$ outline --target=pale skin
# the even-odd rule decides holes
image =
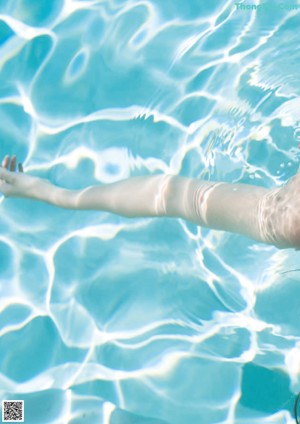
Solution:
[[[131,178],[106,185],[94,185],[81,190],[70,190],[59,187],[47,180],[25,174],[21,163],[17,164],[16,156],[5,156],[0,167],[0,191],[6,197],[26,198],[45,202],[63,208],[71,209],[108,211],[126,217],[172,217],[185,219],[201,226],[223,231],[228,231],[240,234],[260,242],[269,244],[281,249],[286,248],[300,248],[300,198],[299,194],[300,180],[300,172],[295,176],[283,187],[271,189],[248,184],[236,184],[206,181],[197,179],[162,174]]]

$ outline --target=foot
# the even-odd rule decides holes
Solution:
[[[2,162],[2,167],[0,167],[0,192],[6,197],[32,197],[32,192],[40,179],[36,177],[30,176],[23,173],[23,166],[20,162],[17,167],[17,161],[16,156],[9,157],[11,156],[6,155]]]

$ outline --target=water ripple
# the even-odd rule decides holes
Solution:
[[[128,219],[101,212],[67,211],[25,200],[1,198],[0,275],[0,392],[3,399],[24,398],[27,423],[74,422],[185,424],[190,423],[292,423],[292,397],[300,389],[298,289],[297,273],[298,253],[277,250],[234,235],[196,227],[181,220]],[[0,4],[0,109],[2,154],[17,153],[28,171],[68,188],[78,188],[97,183],[108,183],[132,176],[159,172],[233,182],[252,183],[269,187],[282,185],[297,171],[299,162],[299,48],[299,13],[275,6],[268,12],[239,9],[228,1],[215,0],[207,3],[197,1],[63,0],[33,2],[22,0]],[[268,384],[280,394],[272,401]]]

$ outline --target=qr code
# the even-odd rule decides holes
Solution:
[[[7,401],[2,401],[2,421],[5,422],[24,422],[24,401],[20,400],[5,400]]]

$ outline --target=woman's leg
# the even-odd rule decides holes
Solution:
[[[206,203],[209,192],[215,187],[223,183],[215,183],[188,178],[166,175],[159,175],[140,177],[135,177],[105,185],[96,185],[80,190],[68,190],[58,187],[43,179],[23,174],[21,164],[18,169],[22,172],[16,173],[16,157],[11,158],[6,156],[0,169],[0,191],[7,197],[20,197],[43,201],[63,208],[92,210],[103,210],[129,217],[165,216],[182,218],[190,220],[200,225],[206,225]]]
[[[179,217],[209,228],[225,231],[235,232],[265,243],[273,244],[280,248],[300,246],[300,196],[297,196],[300,182],[300,176],[296,176],[284,187],[272,190],[252,185],[242,184],[218,183],[183,177],[166,175],[159,175],[131,178],[107,185],[92,186],[82,190],[67,190],[53,185],[49,181],[15,172],[15,159],[10,162],[6,159],[4,168],[0,168],[0,190],[5,196],[25,197],[46,202],[63,208],[107,211],[128,217]]]

